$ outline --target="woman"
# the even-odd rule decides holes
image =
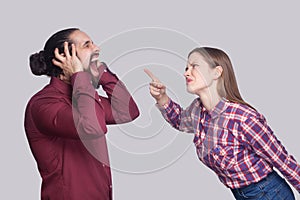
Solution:
[[[194,141],[199,159],[216,173],[223,184],[230,189],[236,199],[295,199],[292,191],[288,184],[273,170],[273,166],[277,168],[296,189],[300,193],[300,166],[292,156],[288,154],[284,147],[278,140],[268,125],[263,115],[258,112],[250,105],[243,100],[239,91],[231,62],[226,53],[219,49],[207,47],[193,49],[189,54],[186,70],[184,74],[188,92],[198,96],[187,109],[183,109],[166,95],[166,88],[149,70],[145,69],[145,71],[152,79],[150,86],[150,93],[157,100],[157,105],[164,117],[172,126],[178,130],[195,134]]]
[[[140,114],[133,99],[122,82],[110,71],[106,65],[98,61],[100,50],[98,46],[94,44],[88,35],[76,28],[60,30],[51,36],[47,41],[43,50],[30,56],[30,65],[32,73],[39,76],[45,75],[51,78],[50,83],[32,97],[28,103],[25,114],[25,130],[30,147],[36,161],[42,179],[41,200],[74,200],[93,199],[112,200],[112,182],[105,136],[108,124],[125,123],[133,120]],[[108,97],[99,96],[94,88],[101,85]]]

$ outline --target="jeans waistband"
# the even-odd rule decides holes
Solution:
[[[265,186],[276,178],[281,178],[274,169],[273,171],[269,173],[266,177],[255,183],[251,183],[250,185],[240,188],[234,189],[231,190],[233,191],[237,190],[242,191],[249,189],[248,188],[253,186],[254,185],[262,188],[265,187]]]

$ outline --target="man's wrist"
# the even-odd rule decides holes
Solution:
[[[77,72],[73,74],[70,78],[71,85],[74,86],[76,80],[77,81],[81,81],[90,82],[91,78],[91,75],[89,73],[82,71],[81,72]]]
[[[115,82],[119,80],[117,76],[109,70],[108,66],[104,63],[102,63],[102,64],[99,68],[99,85],[104,85],[105,83],[114,81]]]

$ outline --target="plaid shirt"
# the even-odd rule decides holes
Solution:
[[[284,147],[276,137],[273,132],[267,124],[263,115],[245,105],[230,102],[225,99],[221,100],[212,111],[208,111],[201,102],[200,98],[196,98],[188,108],[184,110],[177,104],[171,100],[167,104],[162,107],[158,106],[164,117],[173,127],[181,131],[195,134],[194,141],[199,159],[216,173],[223,184],[230,188],[239,188],[261,180],[265,177],[273,170],[273,166],[277,168],[296,189],[300,192],[300,166],[292,156],[290,156]]]

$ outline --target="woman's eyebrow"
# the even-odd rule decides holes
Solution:
[[[193,62],[188,62],[189,65],[198,65],[200,64],[196,61],[191,61]]]

